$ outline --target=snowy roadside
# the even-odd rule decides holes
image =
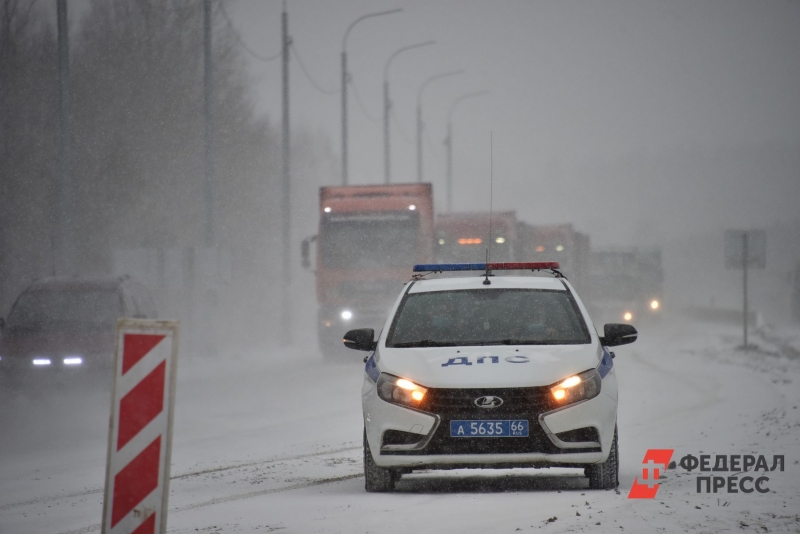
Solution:
[[[619,491],[589,491],[579,471],[567,469],[431,472],[404,477],[394,495],[365,494],[363,487],[360,440],[360,365],[322,365],[310,355],[285,355],[269,360],[258,353],[239,357],[237,366],[193,366],[184,374],[178,411],[169,522],[171,532],[408,532],[566,532],[595,531],[720,532],[732,530],[758,532],[800,531],[800,455],[800,359],[794,357],[798,338],[777,329],[753,336],[761,350],[748,352],[735,349],[741,342],[738,328],[674,321],[642,328],[638,344],[617,350],[615,365],[621,386],[620,414],[621,487]],[[14,480],[4,479],[0,516],[0,532],[98,532],[101,469],[62,460],[46,449],[28,459],[31,465]],[[722,454],[785,455],[785,471],[768,472],[770,493],[696,493],[698,473],[677,468],[667,472],[655,500],[631,500],[626,497],[635,477],[641,476],[643,454],[650,448],[673,448],[675,462],[688,455]],[[53,480],[32,482],[35,459],[48,462]],[[81,461],[86,462],[101,448],[92,439]],[[274,404],[275,398],[294,398],[291,408]],[[711,472],[702,475],[734,475]]]

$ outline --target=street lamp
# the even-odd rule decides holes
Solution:
[[[368,18],[392,14],[403,11],[402,8],[370,13],[362,16],[353,21],[347,28],[342,41],[341,64],[341,81],[342,107],[341,111],[342,115],[342,184],[347,186],[348,180],[348,141],[347,118],[347,85],[348,81],[347,62],[347,54],[346,49],[347,39],[351,31],[356,24]]]
[[[422,118],[422,97],[424,89],[432,82],[440,79],[456,75],[462,74],[465,70],[459,70],[442,73],[432,76],[423,82],[420,87],[417,94],[417,117],[416,115],[417,126],[417,181],[422,183],[423,177],[423,165],[422,142],[423,123]]]
[[[384,74],[384,104],[383,108],[384,136],[384,150],[385,184],[390,183],[390,110],[391,104],[389,92],[389,83],[388,79],[390,66],[395,57],[406,51],[435,44],[432,40],[402,47],[390,55],[385,65]]]
[[[473,92],[462,95],[454,100],[451,105],[448,113],[447,126],[447,136],[445,140],[445,144],[447,148],[447,163],[446,190],[447,212],[452,212],[452,117],[457,105],[461,102],[467,99],[489,94],[489,91],[483,91]]]

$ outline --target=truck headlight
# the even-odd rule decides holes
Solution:
[[[596,369],[592,369],[583,373],[569,377],[558,384],[551,387],[551,392],[553,397],[560,405],[564,405],[596,397],[600,393],[601,387],[601,378]]]
[[[377,382],[377,392],[379,397],[383,400],[387,402],[414,407],[418,406],[424,398],[427,389],[416,384],[406,379],[397,377],[386,373],[382,373]]]

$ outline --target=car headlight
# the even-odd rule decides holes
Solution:
[[[652,300],[650,304],[650,308],[655,311],[656,309],[657,311],[660,306],[660,302],[658,300],[654,299],[655,300]]]
[[[351,311],[349,310],[343,310],[340,315],[341,315],[341,318],[346,321],[351,319],[353,315]]]
[[[424,398],[427,389],[416,384],[406,379],[397,377],[386,373],[382,373],[377,382],[377,392],[379,397],[383,400],[387,402],[414,407],[418,406]]]
[[[601,377],[595,368],[591,370],[569,377],[551,388],[551,392],[554,399],[561,405],[571,404],[579,401],[594,398],[600,393],[601,387]]]

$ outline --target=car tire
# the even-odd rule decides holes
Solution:
[[[364,430],[364,436],[363,440],[364,446],[364,460],[365,490],[368,492],[390,492],[394,491],[396,482],[400,477],[399,472],[376,465],[372,456],[368,441],[366,437],[366,433]]]
[[[589,478],[589,489],[614,489],[618,487],[619,458],[618,453],[618,441],[617,428],[615,424],[615,430],[610,452],[606,461],[600,464],[596,464],[590,465],[585,468],[585,476]]]

